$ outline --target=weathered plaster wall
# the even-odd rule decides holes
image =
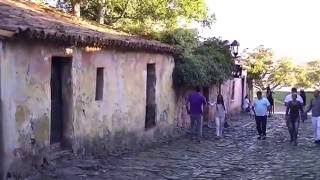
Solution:
[[[4,141],[3,125],[2,110],[2,106],[1,89],[1,63],[3,59],[3,44],[1,38],[0,40],[0,179],[3,179],[4,177],[4,161],[5,163],[4,154]]]
[[[47,48],[34,44],[32,45],[21,42],[23,43],[4,42],[3,47],[3,57],[1,61],[1,98],[3,103],[2,110],[3,132],[5,141],[4,142],[5,168],[8,168],[11,160],[15,158],[14,150],[21,148],[27,151],[31,151],[31,139],[34,138],[38,146],[42,147],[49,144],[50,114],[50,65],[50,53],[60,52],[62,49],[55,47]]]
[[[147,142],[155,141],[154,137],[166,134],[167,128],[173,125],[174,113],[175,113],[174,94],[171,76],[174,65],[173,57],[169,56],[157,54],[128,52],[112,50],[92,52],[76,53],[83,58],[74,62],[76,67],[74,72],[78,86],[75,91],[75,103],[76,109],[74,125],[74,129],[75,137],[80,141],[75,141],[74,148],[81,153],[88,151],[93,151],[104,152],[112,150],[116,150],[122,147],[127,148],[136,147]],[[147,131],[145,129],[146,97],[146,87],[147,63],[156,63],[156,73],[157,77],[156,90],[157,116],[157,126]],[[96,67],[104,67],[104,92],[102,101],[95,101]],[[103,146],[97,146],[98,143]]]
[[[3,118],[4,150],[7,166],[14,157],[13,150],[20,148],[31,151],[31,139],[35,138],[37,147],[44,147],[50,145],[50,130],[51,96],[50,84],[51,72],[51,56],[72,56],[72,94],[72,115],[71,124],[66,134],[71,140],[71,144],[75,152],[82,153],[98,152],[105,153],[122,149],[130,149],[154,142],[160,138],[174,134],[175,95],[172,86],[172,72],[175,64],[172,56],[142,52],[129,52],[112,49],[91,52],[87,52],[83,49],[74,48],[66,53],[66,48],[49,45],[43,45],[43,43],[5,42],[3,46],[3,51],[1,61],[1,98],[3,102]],[[146,91],[146,75],[147,63],[156,63],[156,70],[157,80],[156,85],[157,121],[156,127],[145,131]],[[102,101],[95,101],[96,67],[104,67],[104,92]]]

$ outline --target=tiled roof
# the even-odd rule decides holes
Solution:
[[[125,49],[142,50],[164,53],[168,53],[170,54],[175,53],[175,49],[171,46],[154,40],[149,40],[136,36],[131,35],[121,32],[119,32],[93,22],[86,21],[71,15],[46,6],[40,5],[34,3],[26,2],[22,0],[0,0],[0,29],[8,31],[14,32],[13,38],[25,38],[37,40],[44,40],[47,42],[59,43],[84,47],[84,46],[99,47],[116,47]]]

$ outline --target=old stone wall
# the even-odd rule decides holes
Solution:
[[[5,168],[7,168],[12,160],[16,158],[14,152],[18,149],[23,149],[26,151],[31,151],[31,139],[35,138],[37,144],[41,147],[49,145],[50,113],[50,53],[62,52],[62,48],[52,47],[45,48],[36,44],[33,45],[21,42],[22,43],[4,42],[3,45],[3,55],[1,61],[1,88],[2,110],[2,114],[4,146]]]
[[[1,90],[3,131],[5,162],[7,168],[14,157],[14,150],[21,149],[28,151],[32,149],[31,143],[33,138],[38,148],[47,147],[50,143],[51,90],[50,86],[51,72],[51,58],[55,56],[72,57],[72,77],[71,81],[72,93],[70,100],[70,107],[72,114],[66,134],[71,141],[71,145],[74,151],[81,154],[92,153],[108,153],[118,150],[138,148],[142,145],[150,144],[158,139],[174,134],[175,95],[172,86],[172,73],[174,66],[174,59],[171,55],[156,54],[144,52],[134,52],[112,49],[102,50],[98,49],[72,48],[50,45],[43,45],[45,43],[16,41],[17,42],[5,41],[3,45],[3,53],[1,53]],[[156,102],[157,106],[156,121],[156,126],[145,131],[146,97],[146,71],[148,63],[156,63]],[[95,101],[96,71],[97,67],[104,67],[103,100]]]
[[[74,135],[76,139],[74,146],[81,154],[87,151],[100,152],[104,152],[112,150],[116,150],[122,147],[130,149],[155,140],[154,136],[161,136],[168,133],[162,131],[173,124],[175,109],[174,98],[174,92],[172,88],[172,72],[174,65],[174,61],[172,57],[166,55],[108,50],[109,51],[91,52],[82,52],[77,54],[82,57],[80,61],[75,61],[74,75],[76,73],[75,84],[80,85],[75,90],[75,108]],[[148,63],[156,63],[156,87],[157,123],[156,127],[149,130],[145,130],[146,99],[146,77],[147,73],[146,69]],[[97,67],[104,67],[105,71],[105,79],[103,101],[95,101],[95,79]]]

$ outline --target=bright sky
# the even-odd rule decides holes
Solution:
[[[291,57],[298,62],[320,59],[320,0],[206,0],[211,12],[215,12],[217,21],[216,22],[211,30],[201,30],[201,34],[204,36],[220,36],[224,39],[231,40],[235,39],[239,41],[242,49],[248,48],[253,49],[259,45],[263,45],[273,49],[278,57],[286,56]]]

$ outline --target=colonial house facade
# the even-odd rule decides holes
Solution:
[[[108,29],[91,23],[51,8],[18,0],[0,0],[0,165],[6,170],[15,157],[16,149],[30,151],[35,147],[39,149],[56,145],[70,148],[75,153],[83,154],[92,153],[106,153],[122,149],[131,149],[155,142],[160,138],[166,138],[176,133],[175,128],[187,121],[183,99],[184,95],[178,96],[173,87],[172,73],[174,68],[174,58],[175,48],[157,41],[149,40]],[[220,87],[216,86],[205,88],[203,93],[210,99],[215,98],[219,89],[228,101],[229,113],[239,113],[244,92],[237,89],[244,88],[245,81],[243,76],[223,83]],[[208,113],[207,117],[212,118],[213,114]]]
[[[31,150],[34,145],[40,148],[56,144],[71,148],[76,153],[104,153],[123,148],[133,148],[155,141],[159,137],[168,136],[173,133],[175,106],[175,95],[172,86],[172,73],[174,66],[174,59],[172,55],[175,49],[170,46],[156,41],[148,40],[96,26],[72,16],[46,7],[14,0],[1,0],[0,5],[0,38],[1,124],[1,155],[5,168],[11,163],[16,149]]]

